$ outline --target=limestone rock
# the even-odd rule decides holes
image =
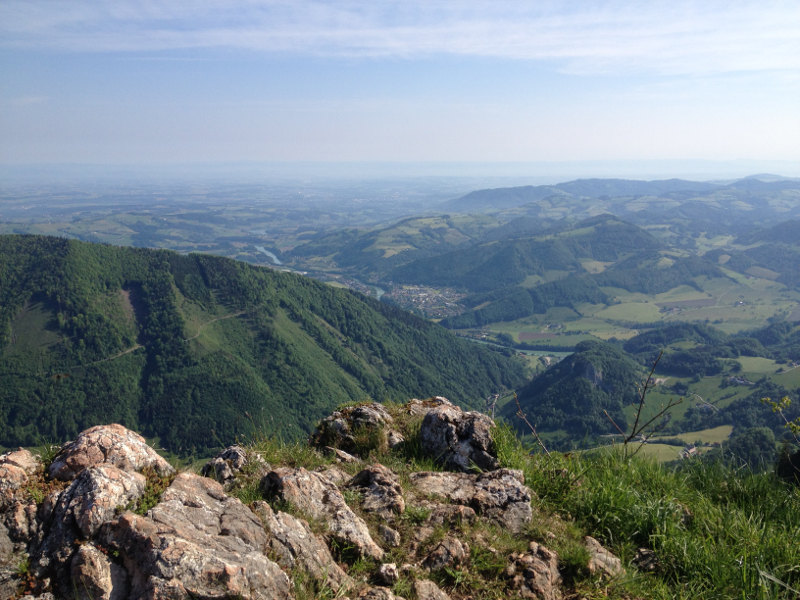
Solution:
[[[542,600],[559,600],[561,596],[560,585],[562,580],[558,568],[558,557],[556,553],[532,541],[529,547],[529,552],[523,554],[515,553],[510,556],[510,562],[505,574],[511,579],[510,586],[518,592],[520,597]]]
[[[84,544],[79,547],[71,562],[71,579],[76,600],[125,600],[129,595],[127,575],[121,566],[113,562],[100,550],[92,544]]]
[[[419,472],[411,475],[411,480],[418,492],[442,497],[454,503],[470,507],[481,516],[492,520],[514,532],[519,532],[532,519],[531,498],[530,490],[523,484],[524,478],[521,471],[506,469],[500,469],[476,475],[464,473],[430,472]]]
[[[478,518],[475,510],[468,506],[457,504],[435,504],[432,508],[431,512],[428,518],[428,523],[434,525],[443,525],[454,526],[473,523]]]
[[[12,598],[16,597],[20,583],[16,565],[3,565],[0,562],[0,598]]]
[[[354,406],[349,406],[337,411],[321,421],[311,439],[319,447],[327,447],[339,448],[350,454],[369,453],[371,449],[384,448],[388,445],[387,430],[393,422],[392,417],[381,404],[373,403]]]
[[[393,418],[379,402],[359,405],[346,407],[333,413],[319,424],[316,431],[312,437],[312,442],[319,447],[331,447],[341,449],[350,454],[368,453],[372,449],[386,447],[388,443],[387,439],[387,429],[393,422]]]
[[[306,522],[284,512],[272,510],[267,502],[259,501],[255,505],[253,510],[261,519],[269,536],[268,546],[278,563],[287,571],[299,568],[313,578],[324,583],[337,593],[342,586],[347,588],[353,585],[352,581],[336,563],[322,537],[313,533]]]
[[[105,522],[113,518],[116,509],[141,496],[145,488],[146,481],[144,475],[123,471],[109,464],[100,465],[83,470],[80,474],[60,496],[52,514],[50,526],[42,543],[34,554],[32,567],[40,578],[48,573],[53,574],[56,591],[66,595],[71,589],[68,567],[79,541],[91,539]]]
[[[268,545],[268,539],[260,520],[237,499],[226,496],[221,485],[210,479],[187,473],[178,475],[163,495],[161,501],[144,516],[126,512],[104,526],[98,538],[119,555],[130,578],[130,599],[150,600],[187,597],[216,598],[236,597],[249,600],[278,600],[291,598],[291,584],[285,573],[265,555]]]
[[[345,451],[335,447],[331,446],[325,446],[322,450],[326,453],[334,456],[337,462],[342,463],[358,463],[361,459],[352,455]]]
[[[315,470],[317,472],[325,477],[335,485],[340,486],[351,480],[351,475],[335,466],[330,466],[323,468]]]
[[[25,551],[32,543],[39,531],[39,521],[37,517],[37,507],[31,500],[25,489],[31,480],[42,467],[39,458],[26,449],[20,449],[0,455],[0,566],[11,560],[14,553]]]
[[[28,483],[30,476],[34,474],[41,466],[39,459],[29,451],[20,447],[18,450],[5,453],[0,456],[0,509],[6,502],[10,501],[16,492]]]
[[[34,544],[40,532],[41,521],[37,514],[37,505],[23,496],[19,498],[11,498],[7,500],[0,516],[0,561],[1,563],[5,554],[17,551],[23,551]]]
[[[405,600],[401,597],[395,595],[388,587],[372,587],[365,590],[360,593],[357,598],[360,600]]]
[[[423,567],[432,571],[448,567],[458,566],[464,563],[469,557],[469,546],[453,536],[448,535],[434,548],[422,562]]]
[[[255,453],[249,452],[241,446],[235,445],[227,448],[209,461],[202,467],[201,475],[214,479],[221,484],[226,490],[231,488],[235,482],[236,476],[246,469],[254,471],[257,477],[263,476],[270,468],[261,456]]]
[[[52,478],[67,481],[74,479],[83,470],[93,466],[106,463],[126,471],[140,471],[147,467],[152,468],[160,475],[165,476],[174,473],[174,469],[147,444],[143,437],[119,424],[112,424],[92,427],[80,433],[77,439],[64,447],[50,466],[49,473]]]
[[[379,527],[379,532],[386,545],[390,547],[399,547],[402,541],[401,534],[396,530],[382,523]]]
[[[331,535],[344,542],[351,544],[362,555],[380,560],[384,553],[371,537],[366,523],[348,507],[341,493],[335,485],[323,475],[300,468],[279,468],[268,473],[261,481],[261,488],[267,497],[278,497],[313,518],[325,521],[328,525]]]
[[[466,472],[473,471],[475,467],[485,472],[499,468],[495,446],[491,436],[491,430],[494,426],[492,419],[486,415],[473,411],[465,412],[451,403],[440,402],[438,406],[431,408],[424,417],[420,431],[420,442],[424,452],[438,461],[446,468]]]
[[[390,586],[395,584],[400,579],[400,574],[396,564],[394,563],[384,563],[378,568],[377,576],[380,581],[386,585]]]
[[[590,555],[588,566],[589,571],[594,574],[603,574],[612,578],[625,572],[620,559],[604,547],[594,538],[587,535],[584,539],[584,544]]]
[[[433,582],[429,580],[415,580],[413,585],[417,600],[450,600],[450,597]]]
[[[394,449],[398,447],[405,442],[405,437],[400,433],[394,430],[390,430],[387,434],[387,441],[389,448]]]
[[[431,409],[446,405],[452,405],[445,397],[437,396],[423,400],[417,399],[412,399],[403,406],[403,409],[409,414],[417,416],[422,415],[426,415]]]
[[[362,507],[364,511],[376,514],[385,519],[389,519],[404,512],[405,508],[405,503],[400,485],[396,474],[386,467],[380,464],[373,464],[360,472],[349,482],[348,487],[360,489],[364,498]]]
[[[0,564],[1,566],[14,551],[14,545],[8,534],[6,527],[0,522]]]

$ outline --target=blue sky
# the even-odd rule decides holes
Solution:
[[[468,161],[482,162],[707,160],[772,162],[800,167],[800,1],[536,2],[403,0],[351,2],[275,1],[69,1],[2,0],[0,8],[0,163],[111,163],[146,164],[233,161]]]

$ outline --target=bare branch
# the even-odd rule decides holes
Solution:
[[[516,416],[522,420],[529,428],[534,436],[538,444],[549,458],[551,455],[549,451],[541,439],[536,430],[534,426],[530,423],[525,414],[522,410],[519,402],[518,397],[516,392],[514,392],[514,398],[517,408]]]
[[[646,395],[653,377],[657,365],[663,354],[663,348],[657,356],[643,385],[640,394],[639,403],[635,420],[631,432],[630,436],[626,439],[626,443],[639,434],[637,430],[642,410],[644,406]]]
[[[613,419],[605,409],[603,409],[603,412],[608,419],[617,430],[624,438],[626,435],[625,433]]]

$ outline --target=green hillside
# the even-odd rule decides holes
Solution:
[[[519,386],[524,380],[523,365],[508,356],[455,338],[444,329],[379,302],[305,278],[208,255],[181,255],[172,252],[108,246],[40,236],[0,236],[0,445],[28,445],[67,439],[89,425],[117,421],[157,438],[167,449],[188,453],[229,443],[235,438],[263,431],[287,438],[299,437],[340,403],[369,398],[383,400],[442,394],[463,405],[478,404],[487,394]]]
[[[617,432],[603,410],[623,429],[626,423],[624,408],[638,401],[637,389],[642,377],[643,370],[624,352],[612,345],[587,340],[577,345],[575,352],[534,379],[519,391],[519,404],[530,422],[542,433],[560,433],[551,439],[556,445],[569,447],[571,443],[576,443],[589,436]],[[525,434],[524,426],[515,416],[517,408],[513,402],[504,407],[503,415]]]

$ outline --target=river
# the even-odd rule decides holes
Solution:
[[[275,254],[267,250],[262,246],[255,246],[256,249],[270,258],[274,265],[278,266],[282,265],[282,263]]]

